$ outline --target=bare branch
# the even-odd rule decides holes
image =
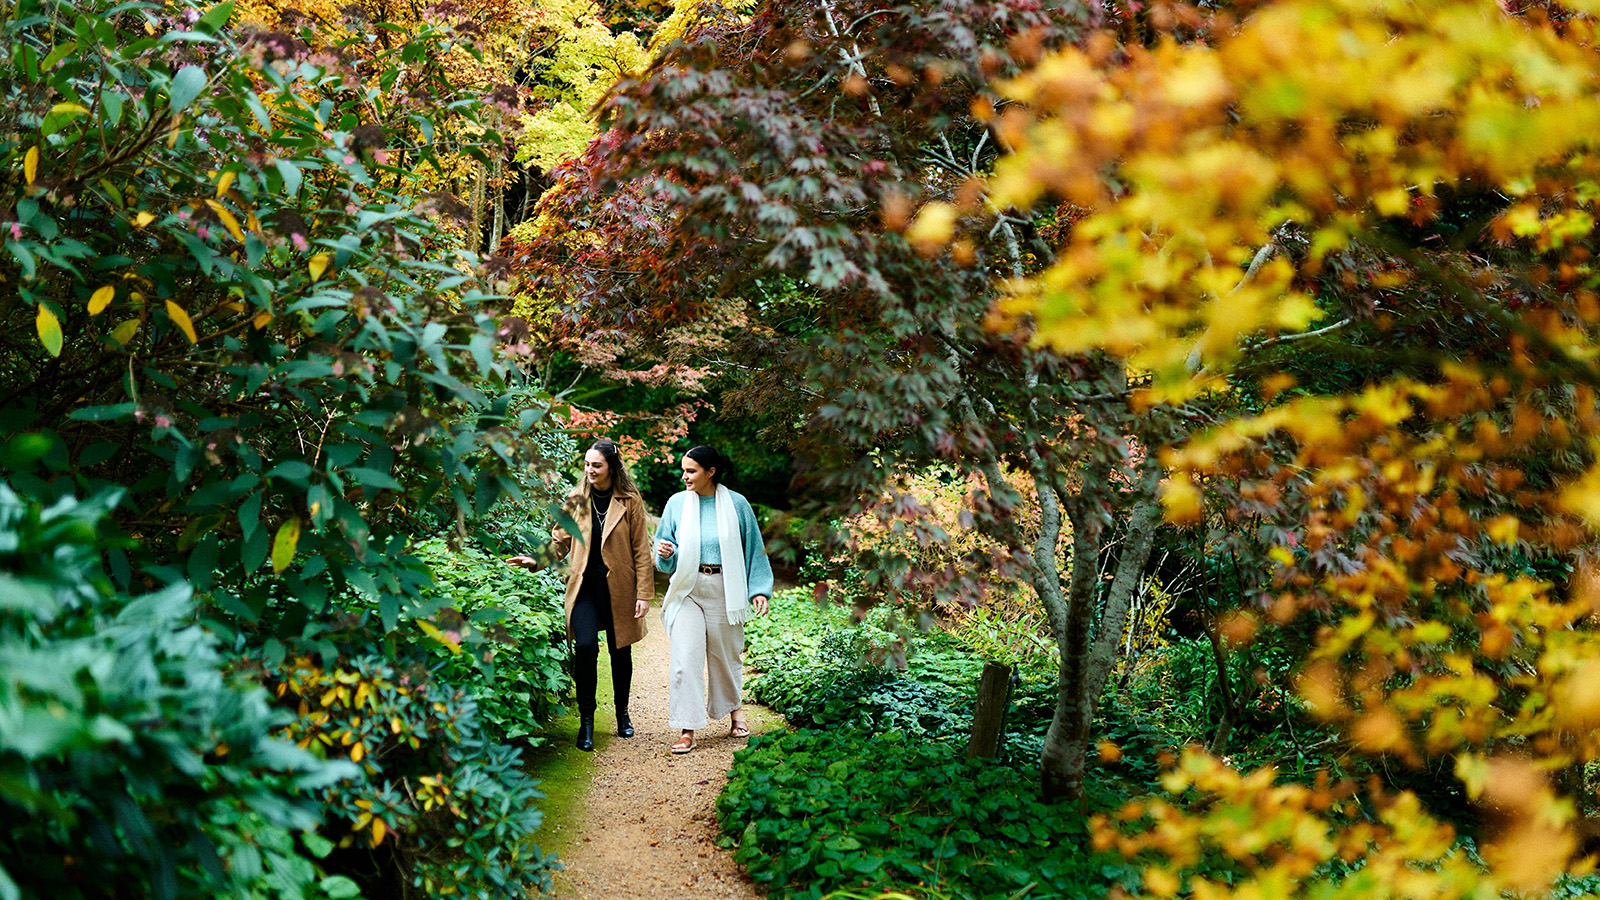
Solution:
[[[1245,349],[1253,351],[1264,349],[1275,345],[1289,343],[1325,335],[1346,327],[1354,323],[1355,318],[1346,318],[1329,325],[1309,332],[1297,333],[1266,338],[1248,345]]]

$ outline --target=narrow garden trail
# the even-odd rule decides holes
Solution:
[[[576,717],[549,732],[550,741],[566,742],[540,769],[552,801],[539,841],[548,850],[556,850],[566,870],[556,873],[556,896],[562,900],[622,900],[678,895],[690,889],[695,897],[761,898],[766,895],[714,841],[718,829],[714,804],[727,779],[734,751],[745,747],[746,740],[729,738],[726,718],[696,735],[698,747],[688,755],[674,756],[667,750],[678,734],[667,726],[668,641],[660,622],[659,608],[651,608],[649,636],[635,648],[631,712],[636,731],[634,738],[616,738],[607,662],[602,653],[596,753],[587,755],[571,747]],[[750,728],[756,734],[782,727],[781,719],[762,707],[746,705]],[[554,765],[576,770],[557,774]]]

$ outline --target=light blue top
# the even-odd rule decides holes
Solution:
[[[740,493],[729,491],[739,523],[744,553],[749,599],[758,595],[771,596],[774,578],[755,515],[748,501]],[[702,564],[721,564],[722,560],[717,520],[715,496],[699,496],[700,560]],[[684,497],[696,495],[680,493],[669,498],[662,513],[655,540],[667,540],[677,545],[678,524],[683,514]],[[665,558],[655,554],[655,568],[665,573],[674,573],[678,559],[675,554]]]

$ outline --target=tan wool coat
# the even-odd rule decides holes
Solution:
[[[645,618],[634,618],[635,600],[650,601],[654,595],[654,568],[647,526],[647,511],[639,494],[613,496],[601,537],[601,554],[611,601],[614,645],[619,648],[641,641],[646,633]],[[567,585],[565,603],[568,636],[571,637],[571,615],[589,559],[589,541],[593,523],[589,505],[589,490],[586,482],[568,498],[567,510],[581,531],[576,542],[564,529],[556,528],[552,537],[556,550],[567,557]]]

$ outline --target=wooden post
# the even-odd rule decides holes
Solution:
[[[979,683],[967,756],[971,758],[991,758],[996,757],[1009,696],[1011,667],[992,661],[985,664]]]

